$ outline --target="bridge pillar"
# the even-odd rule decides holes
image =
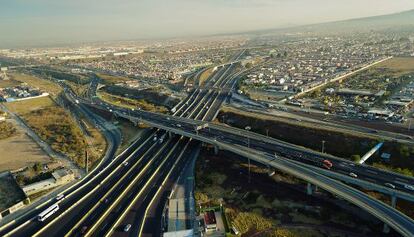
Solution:
[[[170,130],[168,133],[169,138],[173,137],[172,136],[172,132]]]
[[[215,145],[214,148],[214,154],[217,155],[218,155],[219,149],[219,147]]]
[[[383,228],[383,233],[389,234],[388,233],[390,232],[390,228],[389,227],[385,222]]]
[[[307,195],[312,195],[313,193],[313,187],[311,183],[308,183],[307,186]]]
[[[394,209],[396,206],[397,198],[395,194],[392,194],[391,197],[391,205]],[[383,228],[383,233],[387,233],[387,235],[390,231],[390,228],[389,227],[385,222]]]
[[[397,198],[395,194],[394,193],[391,197],[391,205],[394,209],[396,206]]]

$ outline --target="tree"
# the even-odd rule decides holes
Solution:
[[[351,159],[355,162],[359,162],[361,160],[361,156],[357,154],[355,154],[351,156]]]
[[[36,162],[33,166],[33,170],[36,172],[40,172],[42,169],[42,165],[38,162]]]

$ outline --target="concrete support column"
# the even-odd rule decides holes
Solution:
[[[170,130],[168,133],[169,138],[173,137],[172,136],[172,132]]]
[[[391,205],[394,209],[396,206],[397,198],[395,194],[392,194],[391,197]],[[383,228],[383,233],[387,233],[387,235],[390,231],[390,228],[389,227],[385,222]]]
[[[390,228],[389,227],[385,222],[383,228],[383,233],[389,234],[388,233],[390,232]]]
[[[307,193],[308,195],[312,195],[313,193],[313,187],[311,183],[308,183],[307,186]]]
[[[391,205],[394,209],[396,206],[397,198],[395,194],[391,196]]]
[[[214,146],[214,154],[217,155],[218,155],[219,149],[219,147],[218,146]]]

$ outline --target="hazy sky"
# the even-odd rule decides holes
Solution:
[[[414,9],[414,0],[0,0],[0,48],[39,44],[80,42],[85,41],[150,38],[201,35],[249,30],[273,28],[360,17],[384,14],[407,10]]]

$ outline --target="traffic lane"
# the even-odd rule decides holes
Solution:
[[[145,219],[144,217],[145,211],[151,200],[155,195],[157,191],[160,187],[166,176],[173,166],[180,153],[184,148],[188,140],[186,139],[180,139],[180,148],[176,150],[170,158],[165,164],[165,168],[161,169],[153,183],[149,188],[147,188],[145,196],[143,195],[134,203],[132,208],[128,211],[126,215],[120,224],[115,230],[112,236],[138,236],[141,224]],[[123,227],[128,224],[132,224],[131,230],[127,233],[123,231]],[[178,163],[182,162],[182,158]]]
[[[123,173],[127,171],[131,167],[125,166],[121,163],[118,167],[120,169],[110,176],[110,179],[105,182],[101,184],[102,180],[97,180],[93,182],[88,185],[88,192],[84,193],[80,193],[71,198],[70,202],[66,203],[62,203],[60,207],[59,216],[66,209],[65,217],[55,222],[47,228],[47,231],[43,231],[40,236],[46,236],[49,234],[53,234],[58,233],[64,229],[67,229],[74,225],[77,220],[83,217],[83,216],[96,201],[99,200],[99,197],[103,196],[108,189],[115,183],[117,179],[121,177]],[[141,149],[134,151],[130,156],[136,157],[141,153],[145,151],[152,143],[147,142],[142,145]],[[97,185],[101,185],[94,193],[85,199],[74,208],[67,212],[67,210],[75,204],[79,200],[91,192]],[[48,218],[47,221],[40,224],[37,228],[31,231],[39,232],[38,231],[47,224],[53,220]],[[130,162],[137,162],[139,159],[130,159]],[[102,176],[105,178],[110,175],[109,173]],[[54,216],[58,216],[56,213]],[[63,200],[66,201],[67,199]]]
[[[191,158],[193,151],[195,148],[195,144],[193,141],[191,145],[186,149],[180,162],[174,169],[171,175],[168,179],[164,186],[162,186],[159,194],[157,195],[155,200],[148,210],[147,216],[145,216],[143,231],[143,236],[149,235],[154,236],[160,236],[164,230],[162,228],[162,219],[164,207],[166,206],[170,194],[182,171],[186,166],[186,165]]]
[[[370,173],[373,175],[380,175],[387,178],[387,182],[394,179],[404,180],[401,182],[405,182],[413,185],[414,181],[410,180],[409,181],[410,177],[403,176],[398,174],[392,173],[378,169],[374,167],[362,165],[355,164],[354,162],[342,159],[337,159],[333,157],[329,156],[325,157],[317,153],[310,153],[307,151],[297,150],[300,152],[321,160],[327,159],[340,165],[337,166],[348,166],[352,168],[358,169],[363,173]],[[291,149],[277,146],[276,144],[268,143],[264,142],[261,140],[249,138],[251,144],[256,146],[256,148],[264,151],[266,150],[270,150],[274,152],[282,151],[283,152],[289,152],[293,150]],[[247,137],[243,137],[243,135],[230,134],[223,131],[211,129],[212,133],[219,135],[217,138],[222,139],[229,142],[235,142],[235,140],[239,140],[238,144],[242,144],[243,139],[247,145]]]
[[[123,191],[123,190],[135,177],[151,159],[153,153],[152,152],[160,149],[160,143],[151,141],[147,142],[150,147],[137,159],[134,156],[134,160],[124,164],[124,166],[128,167],[128,172],[122,172],[120,177],[116,179],[114,183],[112,183],[109,190],[105,190],[103,195],[98,197],[92,205],[86,210],[87,218],[80,223],[79,220],[75,220],[77,223],[72,223],[68,225],[64,228],[60,228],[58,233],[54,234],[57,236],[62,236],[69,232],[76,226],[78,226],[77,230],[73,233],[81,232],[80,231],[84,226],[88,227],[92,225],[97,218],[101,217],[102,213],[111,205],[116,198],[117,194]],[[109,193],[110,189],[116,188]],[[95,209],[90,213],[89,213],[92,208]],[[86,217],[84,215],[80,217]],[[102,199],[105,197],[104,201]]]
[[[119,218],[136,196],[139,192],[143,192],[140,196],[137,201],[144,197],[148,196],[149,187],[153,187],[161,176],[170,169],[171,163],[179,152],[184,146],[182,140],[181,140],[172,144],[174,147],[175,143],[179,143],[175,149],[170,156],[166,156],[171,150],[165,149],[161,155],[156,157],[156,163],[153,164],[150,171],[145,173],[145,178],[141,179],[139,183],[133,186],[131,190],[127,194],[127,198],[123,198],[122,200],[104,221],[100,226],[99,231],[95,232],[93,236],[103,236],[108,233],[110,229],[115,223],[117,218]],[[149,177],[154,174],[156,175],[150,185],[143,190],[142,189],[149,178]],[[124,223],[125,217],[120,225],[115,230],[121,229],[122,230],[125,225],[130,223]],[[155,172],[164,159],[166,161],[158,172],[156,174]],[[144,209],[147,207],[140,205],[139,208]]]
[[[279,155],[292,159],[304,162],[307,161],[302,157],[298,157],[293,153],[294,157],[293,159],[291,151],[283,149],[278,147],[273,144],[265,143],[252,139],[248,139],[234,134],[230,134],[226,135],[226,133],[218,130],[211,130],[211,132],[217,140],[224,141],[231,144],[236,144],[240,145],[245,146],[249,145],[251,148],[272,154],[276,153]],[[345,161],[341,160],[339,161],[332,159],[327,158],[333,163],[332,171],[338,171],[349,176],[352,172],[358,176],[357,178],[371,182],[374,180],[377,184],[389,187],[384,184],[388,183],[393,182],[394,176],[386,172],[381,172],[381,170],[377,170],[369,172],[365,170],[366,166],[355,165],[353,162],[344,163]],[[316,155],[311,157],[319,164],[316,166],[322,167],[321,162],[326,158]],[[395,184],[396,188],[395,189],[409,193],[413,193],[412,190],[407,190],[403,185]],[[199,134],[204,134],[209,135],[208,130],[204,129],[203,132],[199,132]],[[309,163],[307,164],[315,165],[315,163]]]
[[[35,219],[37,216],[39,214],[48,207],[53,204],[51,204],[40,208],[33,209],[28,213],[21,218],[16,219],[16,222],[1,231],[0,232],[0,236],[4,235],[30,220]],[[61,193],[65,196],[67,196],[74,191],[78,191],[79,188],[90,180],[97,174],[100,167],[104,167],[108,165],[111,161],[112,160],[107,159],[96,169],[95,169],[87,176],[66,190]],[[109,151],[106,156],[109,157],[113,156],[115,153],[115,149],[118,145],[119,141],[117,141],[116,137],[112,132],[108,132],[109,138],[112,139],[113,144],[110,146]],[[51,198],[49,202],[53,202],[55,198]]]
[[[39,213],[47,208],[53,204],[53,203],[45,207],[40,209],[36,214],[36,216],[32,216],[30,223],[22,228],[17,232],[10,236],[29,236],[40,230],[42,228],[47,224],[52,221],[53,218],[63,213],[63,209],[64,210],[71,206],[75,203],[82,197],[88,193],[105,178],[105,176],[111,172],[111,169],[106,169],[108,170],[102,171],[103,175],[99,175],[99,171],[95,176],[91,176],[91,178],[95,177],[95,179],[89,180],[90,182],[88,185],[78,191],[74,194],[65,198],[65,199],[61,200],[59,204],[60,208],[59,211],[43,222],[39,222],[36,218]],[[125,153],[124,152],[125,156],[129,153]]]

